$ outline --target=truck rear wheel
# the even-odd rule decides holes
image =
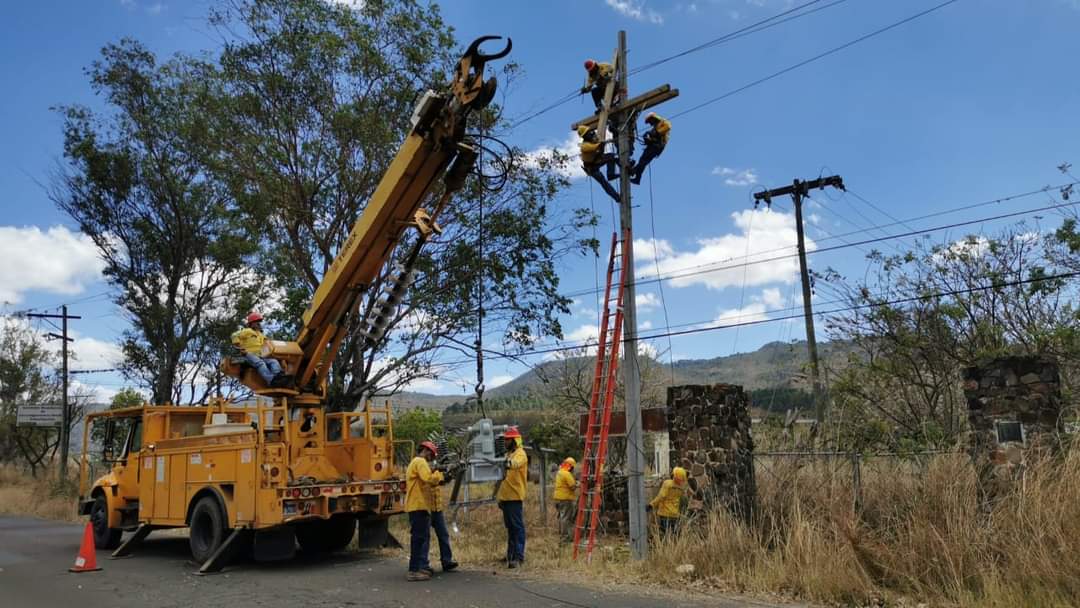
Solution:
[[[227,523],[226,516],[215,497],[211,496],[205,496],[196,503],[191,516],[189,542],[192,555],[195,561],[200,564],[206,562],[218,549],[226,539],[226,529]]]
[[[322,553],[339,551],[347,547],[352,540],[356,530],[356,518],[351,515],[336,515],[327,520],[318,520],[296,524],[296,536],[302,550],[307,553]]]
[[[99,493],[94,497],[94,501],[90,512],[90,521],[92,525],[95,547],[99,549],[104,549],[111,550],[117,548],[120,544],[122,533],[121,529],[108,527],[108,507],[106,497]]]

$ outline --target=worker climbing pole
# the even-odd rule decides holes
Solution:
[[[596,153],[604,154],[610,124],[617,157],[620,186],[617,192],[605,179],[602,184],[612,188],[604,190],[620,203],[620,232],[624,239],[620,264],[625,269],[634,269],[631,194],[631,178],[641,176],[633,171],[632,150],[636,117],[642,112],[678,96],[678,91],[665,84],[636,97],[628,97],[628,72],[626,62],[626,33],[620,30],[610,78],[606,82],[597,113],[571,125],[571,129],[584,137],[593,128],[600,146]],[[647,555],[647,535],[645,522],[644,459],[640,405],[640,373],[637,360],[637,328],[634,279],[632,272],[627,271],[623,300],[623,330],[622,343],[627,435],[627,466],[630,542],[634,559],[644,559]],[[645,165],[662,152],[671,123],[666,124],[663,135],[658,134],[660,147],[650,152],[648,139],[640,162]],[[596,103],[599,80],[593,78],[588,62],[585,69],[590,70],[590,78],[582,92],[590,90]],[[660,118],[650,122],[653,131],[660,131]],[[593,180],[600,175],[594,166]]]

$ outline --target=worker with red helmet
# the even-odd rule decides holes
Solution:
[[[590,91],[595,105],[598,112],[602,107],[605,90],[607,86],[614,74],[613,66],[609,63],[598,62],[592,59],[589,59],[584,62],[584,67],[587,73],[587,78],[586,83],[580,91],[583,94]]]
[[[424,441],[417,447],[417,454],[410,463],[406,472],[406,499],[405,510],[408,514],[410,525],[410,555],[407,581],[425,581],[430,579],[433,573],[429,563],[431,519],[430,488],[439,484],[444,479],[440,471],[432,471],[429,463],[435,459],[437,448],[431,441]]]
[[[286,384],[291,379],[282,374],[282,369],[279,361],[271,357],[262,357],[262,349],[267,339],[262,330],[261,323],[264,317],[258,312],[254,311],[246,316],[246,326],[232,334],[231,341],[243,354],[244,359],[255,370],[268,386],[274,387]]]
[[[439,556],[443,572],[449,572],[455,570],[459,565],[453,558],[448,529],[443,511],[443,499],[441,485],[453,478],[445,478],[438,484],[428,486],[428,499],[430,512],[431,526],[435,533],[439,549]],[[438,453],[436,446],[431,441],[421,443],[422,446],[429,446],[437,459]],[[433,573],[429,568],[429,574]]]
[[[510,427],[503,436],[506,443],[505,476],[500,485],[496,497],[501,510],[508,537],[506,557],[508,568],[518,568],[524,560],[526,533],[523,512],[523,503],[526,493],[528,459],[522,444],[522,436],[516,427]]]
[[[646,168],[652,160],[661,155],[668,142],[671,127],[671,123],[654,112],[645,116],[645,121],[651,127],[643,136],[645,147],[639,159],[633,166],[630,181],[634,184],[640,184],[641,178]]]

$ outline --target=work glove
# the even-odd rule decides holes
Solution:
[[[580,94],[584,94],[589,92],[590,88],[591,87],[585,86],[580,89]]]

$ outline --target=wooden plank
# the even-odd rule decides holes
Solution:
[[[663,432],[667,430],[667,408],[646,408],[641,410],[642,416],[642,429],[647,432]],[[626,421],[625,410],[612,411],[608,436],[626,436]],[[588,422],[588,414],[582,414],[579,419],[579,435],[585,437]]]
[[[635,109],[641,111],[653,107],[678,96],[679,90],[670,88],[670,85],[665,84],[627,101],[612,109],[610,113],[615,114],[631,109]],[[571,125],[571,130],[576,131],[579,126],[584,126],[591,127],[597,124],[599,116],[594,115],[576,122]]]

